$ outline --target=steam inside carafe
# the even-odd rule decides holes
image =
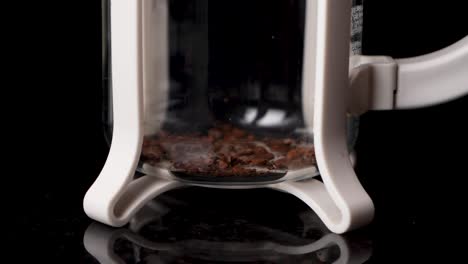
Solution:
[[[162,131],[153,136],[145,137],[142,154],[142,160],[149,165],[167,169],[181,177],[188,177],[193,179],[201,177],[237,177],[251,179],[255,176],[260,176],[267,178],[282,176],[290,170],[299,170],[315,165],[315,156],[312,139],[304,135],[300,137],[280,137],[258,136],[245,130],[234,127],[230,124],[219,124],[211,128],[205,133],[178,133],[172,134],[168,132]]]

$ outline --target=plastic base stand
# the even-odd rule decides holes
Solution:
[[[192,186],[196,186],[210,188],[250,189],[257,188],[269,188],[291,194],[298,198],[311,208],[320,218],[328,229],[335,233],[345,233],[350,225],[349,218],[346,218],[346,212],[339,208],[336,202],[330,194],[324,183],[315,179],[310,179],[298,181],[286,181],[279,183],[264,185],[250,185],[210,186],[186,183],[175,180],[169,180],[152,176],[144,176],[129,183],[125,191],[114,204],[113,210],[106,210],[111,212],[106,218],[100,217],[94,218],[101,222],[114,226],[122,226],[128,223],[134,216],[140,210],[149,202],[153,199],[162,194],[173,189]],[[369,211],[372,207],[366,206],[363,213],[368,215]]]

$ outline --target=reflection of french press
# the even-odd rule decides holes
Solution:
[[[368,239],[357,237],[345,237],[336,234],[330,233],[312,211],[296,212],[281,219],[295,223],[286,228],[254,218],[234,216],[217,210],[210,212],[214,207],[207,208],[202,204],[187,204],[179,200],[172,202],[160,202],[159,198],[150,202],[131,219],[128,228],[112,228],[95,222],[89,226],[84,234],[83,243],[87,251],[101,263],[166,263],[223,262],[236,263],[240,262],[297,263],[306,262],[360,264],[368,260],[372,254],[372,245]],[[215,219],[210,219],[211,213],[216,213]],[[198,212],[193,214],[192,205]]]
[[[123,226],[145,202],[169,189],[186,185],[194,185],[218,188],[272,188],[293,194],[312,208],[331,231],[341,233],[365,225],[373,218],[374,208],[371,200],[360,184],[353,169],[353,142],[356,137],[356,117],[369,110],[386,110],[416,108],[444,102],[468,93],[468,37],[441,51],[420,57],[398,60],[387,57],[360,56],[360,37],[362,30],[362,1],[324,0],[233,1],[185,0],[109,0],[103,2],[104,20],[104,81],[108,99],[105,103],[105,124],[112,142],[108,159],[101,173],[85,197],[84,209],[91,218],[113,226]],[[137,179],[132,178],[136,170],[145,175]],[[322,181],[312,179],[320,174]]]

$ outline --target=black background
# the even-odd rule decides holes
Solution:
[[[11,212],[13,227],[7,227],[9,244],[22,255],[12,254],[22,259],[30,257],[51,262],[81,263],[85,252],[81,243],[83,232],[91,221],[83,214],[81,202],[84,195],[104,164],[108,149],[104,141],[101,124],[101,112],[100,1],[76,1],[67,4],[62,1],[59,5],[51,4],[32,11],[36,15],[27,27],[19,26],[16,33],[19,38],[12,44],[20,47],[24,60],[17,60],[18,67],[28,66],[16,80],[28,85],[29,100],[34,101],[37,92],[53,99],[40,102],[38,107],[18,121],[27,119],[26,146],[19,149],[20,164],[15,167],[14,184],[22,184],[21,194],[14,194]],[[464,252],[457,249],[453,237],[463,238],[463,231],[466,195],[464,182],[468,174],[468,96],[455,101],[426,109],[389,112],[371,112],[363,116],[357,145],[359,178],[375,202],[376,218],[372,225],[361,231],[368,233],[376,245],[371,263],[418,263],[423,258],[438,258],[449,264],[451,259],[462,259]],[[466,19],[466,8],[462,1],[443,1],[367,0],[365,7],[364,53],[371,55],[387,55],[395,57],[410,57],[438,50],[468,35],[468,23]],[[28,141],[40,142],[38,148],[28,147]],[[53,116],[52,122],[47,120],[48,115]]]

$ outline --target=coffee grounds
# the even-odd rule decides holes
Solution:
[[[180,172],[191,175],[200,175],[213,177],[246,176],[260,176],[272,172],[285,172],[312,166],[316,164],[313,145],[302,140],[290,138],[257,137],[247,131],[228,124],[224,124],[210,128],[206,134],[195,134],[177,135],[162,131],[153,136],[144,138],[142,154],[142,161],[152,166],[164,167],[174,172]]]

